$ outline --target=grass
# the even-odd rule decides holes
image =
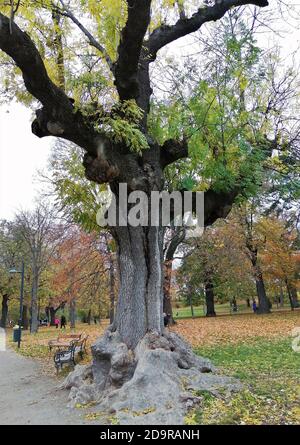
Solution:
[[[190,306],[185,307],[173,308],[173,314],[175,319],[179,319],[190,318],[192,315]],[[219,303],[215,304],[215,310],[218,315],[230,315],[230,306],[229,302],[221,304]],[[193,309],[194,313],[194,317],[205,317],[205,311],[203,305],[200,306],[194,306]],[[238,305],[238,313],[251,313],[253,309],[246,307],[248,306],[244,303]]]
[[[244,390],[230,397],[217,398],[207,394],[199,394],[203,399],[199,409],[190,412],[186,419],[186,424],[300,424],[300,353],[293,352],[291,332],[293,328],[300,327],[300,310],[287,312],[275,312],[267,315],[245,314],[238,316],[218,317],[211,319],[204,318],[184,320],[178,320],[174,330],[182,335],[191,342],[198,354],[210,358],[219,369],[222,374],[236,377],[244,383]]]
[[[277,339],[262,339],[252,340],[247,343],[232,344],[220,346],[203,346],[196,349],[196,353],[209,358],[221,369],[222,374],[230,375],[239,379],[244,383],[245,389],[230,398],[205,398],[201,408],[192,413],[195,423],[214,424],[300,424],[300,353],[294,352],[291,345],[291,337]]]
[[[231,312],[230,304],[231,303],[227,302],[222,304],[218,303],[215,304],[215,310],[217,315],[233,315],[233,316],[241,314],[252,314],[253,312],[252,308],[247,307],[246,303],[238,303],[238,312],[236,313]],[[186,307],[173,308],[173,312],[174,318],[179,320],[192,317],[191,308],[188,306]],[[201,306],[193,306],[194,313],[194,317],[205,317],[205,311],[202,304]],[[277,308],[275,303],[272,310],[274,312],[285,310],[290,311],[290,306],[286,303],[283,308]]]

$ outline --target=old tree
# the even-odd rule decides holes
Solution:
[[[29,104],[34,105],[36,101],[41,105],[32,124],[32,132],[38,137],[54,136],[74,143],[85,151],[83,162],[86,178],[99,184],[108,184],[118,198],[118,184],[127,183],[128,191],[143,190],[149,197],[152,191],[162,191],[166,187],[164,171],[172,164],[189,157],[188,143],[184,136],[159,144],[147,128],[147,118],[151,110],[151,65],[165,46],[200,29],[205,23],[219,20],[230,10],[245,5],[264,7],[268,5],[267,0],[221,0],[200,2],[139,0],[89,1],[1,1],[0,24],[0,48],[4,54],[3,73],[7,76],[6,91]],[[198,400],[189,390],[202,388],[209,389],[217,384],[233,387],[235,383],[207,372],[213,369],[209,362],[195,356],[184,342],[173,334],[164,332],[162,313],[162,262],[163,228],[146,226],[118,226],[110,228],[118,249],[120,289],[114,322],[107,333],[93,347],[93,367],[78,368],[68,379],[67,386],[72,387],[71,396],[73,401],[85,402],[96,398],[105,406],[116,411],[124,423],[129,416],[127,408],[138,411],[154,406],[148,413],[149,422],[156,416],[163,422],[181,422],[186,407]],[[217,219],[227,215],[236,197],[242,191],[237,183],[227,191],[208,189],[205,194],[205,225],[211,224]],[[89,95],[78,87],[79,74],[83,63],[89,68],[84,79]],[[93,64],[106,64],[108,83],[94,73]],[[96,93],[101,91],[101,84],[110,92],[100,104]],[[27,91],[22,89],[17,79],[21,73]],[[74,41],[65,46],[66,34],[73,35]]]

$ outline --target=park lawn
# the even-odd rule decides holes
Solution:
[[[247,307],[246,303],[242,302],[238,302],[238,313],[232,313],[229,302],[224,303],[215,303],[215,310],[217,315],[232,315],[247,314],[252,314],[253,312],[252,308]],[[173,307],[173,315],[176,320],[178,320],[192,317],[191,309],[190,306],[186,306],[182,307]],[[194,317],[205,317],[205,310],[202,304],[201,306],[194,306],[193,309],[194,313]],[[285,310],[290,312],[290,305],[286,302],[283,308],[277,308],[274,303],[272,310],[274,312]]]
[[[220,393],[217,398],[208,393],[199,393],[202,397],[201,406],[186,417],[187,424],[300,424],[300,353],[293,352],[291,344],[291,332],[293,328],[300,327],[300,309],[293,312],[276,312],[266,315],[245,314],[212,318],[203,318],[178,320],[175,326],[170,329],[179,333],[191,343],[198,354],[210,358],[218,368],[220,373],[238,378],[245,384],[244,390],[230,397]],[[41,360],[45,371],[54,375],[53,354],[49,352],[47,345],[49,339],[55,338],[59,331],[52,327],[50,328],[41,328],[36,336],[24,332],[20,353]],[[109,322],[104,320],[101,325],[78,324],[74,332],[86,332],[89,336],[89,346],[93,343],[97,337],[101,335]],[[90,351],[80,363],[87,363],[91,358]],[[60,378],[70,370],[66,367]],[[16,345],[10,341],[10,345],[16,349]]]
[[[186,422],[192,424],[300,424],[300,352],[295,352],[292,348],[292,339],[291,332],[293,328],[300,327],[300,310],[292,312],[284,312],[261,316],[253,315],[242,315],[234,317],[222,317],[213,319],[189,320],[189,326],[183,321],[177,321],[176,330],[186,337],[193,344],[195,352],[202,356],[209,358],[218,368],[221,374],[238,378],[244,385],[244,389],[231,397],[222,396],[215,397],[208,393],[199,394],[203,399],[200,408],[193,411],[186,417]]]
[[[240,314],[208,318],[182,319],[176,321],[176,325],[170,329],[180,334],[190,342],[193,347],[212,345],[216,345],[220,346],[230,344],[234,344],[260,338],[275,339],[290,336],[293,328],[300,327],[300,309],[292,311],[275,311],[271,314],[259,315],[253,313],[245,314]]]
[[[221,374],[238,378],[244,385],[244,389],[230,397],[223,396],[214,398],[210,393],[198,394],[203,396],[203,401],[200,408],[196,409],[187,416],[186,422],[190,424],[271,424],[300,424],[300,352],[293,351],[291,337],[272,339],[261,338],[239,343],[214,346],[204,346],[196,348],[196,352],[201,355],[210,358],[215,365],[219,367]]]
[[[173,315],[175,319],[179,319],[190,318],[192,315],[190,306],[184,306],[186,307],[173,308]],[[222,304],[218,303],[215,304],[215,310],[217,315],[230,315],[230,304],[227,302]],[[194,317],[205,317],[205,311],[203,305],[199,306],[194,306],[193,309],[194,313]],[[245,303],[239,305],[238,310],[239,313],[252,313],[252,309],[247,307]]]

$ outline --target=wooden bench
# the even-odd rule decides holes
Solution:
[[[76,339],[72,340],[67,348],[63,350],[58,350],[54,355],[54,362],[57,372],[62,368],[64,364],[70,364],[74,366],[76,365],[75,358],[77,352],[83,359],[83,355],[86,351],[86,342],[89,336],[85,335],[78,339],[80,340]]]
[[[76,340],[80,340],[82,336],[82,333],[78,333],[80,334],[61,334],[54,340],[50,340],[48,343],[49,349],[51,352],[52,348],[56,348],[60,349],[61,348],[66,347],[71,344],[72,341]]]

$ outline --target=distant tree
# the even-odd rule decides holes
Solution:
[[[78,226],[73,224],[72,226],[67,228],[65,232],[64,239],[56,250],[55,255],[49,262],[49,282],[52,293],[51,304],[47,305],[53,308],[53,313],[61,308],[61,303],[69,305],[69,315],[71,327],[75,327],[76,313],[76,306],[88,313],[92,316],[92,308],[95,313],[99,311],[99,306],[106,305],[105,298],[112,300],[109,311],[113,321],[115,293],[115,287],[114,278],[115,274],[114,265],[112,240],[108,233],[99,234],[98,232],[92,232],[86,233]],[[108,292],[103,292],[103,282],[107,286]]]
[[[297,293],[297,289],[298,285],[300,268],[300,256],[298,250],[298,234],[296,230],[288,227],[288,222],[274,217],[267,217],[260,220],[258,229],[265,238],[265,243],[264,248],[261,254],[262,262],[262,266],[266,278],[280,285],[285,284],[291,307],[292,310],[299,305]]]
[[[0,293],[2,297],[2,302],[1,319],[0,323],[1,327],[5,328],[7,323],[7,319],[9,308],[9,300],[19,294],[20,286],[16,274],[10,274],[9,270],[14,268],[18,269],[24,257],[26,250],[22,239],[11,222],[5,221],[1,221],[0,224]]]
[[[17,213],[14,222],[15,228],[24,242],[30,255],[30,263],[32,274],[31,301],[31,306],[30,310],[31,316],[31,322],[30,329],[33,334],[38,331],[38,300],[39,282],[42,273],[46,268],[57,247],[63,238],[63,228],[56,224],[56,213],[54,209],[41,202],[32,212],[26,211],[21,211]]]
[[[267,296],[263,273],[259,257],[259,250],[262,249],[265,242],[265,238],[260,236],[255,230],[256,226],[255,215],[255,211],[252,202],[247,206],[247,204],[240,214],[240,223],[244,230],[245,247],[253,269],[253,275],[255,280],[258,303],[257,313],[262,314],[270,312],[270,301]]]

